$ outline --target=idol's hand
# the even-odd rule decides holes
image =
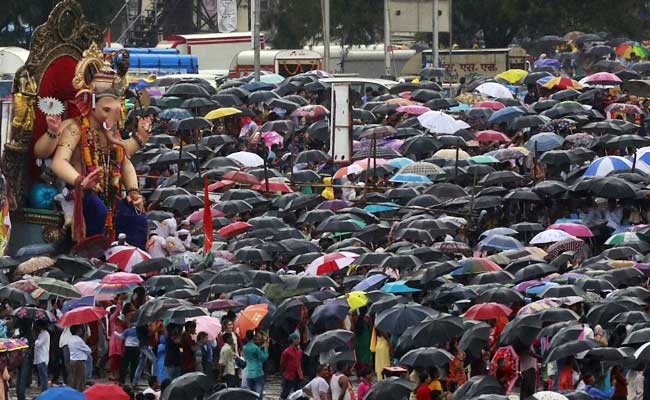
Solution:
[[[81,185],[83,189],[94,189],[101,179],[101,174],[104,168],[100,167],[95,170],[88,175],[82,180]]]
[[[149,135],[151,131],[152,125],[152,118],[151,116],[147,116],[138,120],[138,125],[137,132],[142,135]]]
[[[52,134],[56,134],[57,138],[59,135],[59,130],[62,120],[61,116],[59,115],[47,115],[46,118],[47,127],[47,131]]]
[[[136,191],[135,190],[128,193],[127,198],[128,202],[129,202],[137,209],[141,212],[144,212],[144,199],[142,195]]]

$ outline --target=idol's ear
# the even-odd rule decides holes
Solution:
[[[75,103],[82,116],[86,116],[90,114],[94,106],[93,98],[94,96],[91,91],[86,89],[81,89],[76,95],[75,99]]]

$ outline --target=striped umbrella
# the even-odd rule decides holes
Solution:
[[[139,263],[150,259],[151,257],[148,253],[133,246],[114,246],[105,251],[105,255],[107,262],[115,264],[123,271],[130,272],[133,266]]]
[[[611,172],[617,170],[632,169],[632,163],[627,159],[623,157],[619,156],[604,156],[606,157],[601,157],[592,162],[585,172],[583,176],[607,176]]]
[[[359,255],[351,252],[347,252],[336,252],[319,257],[310,263],[305,272],[306,275],[322,275],[338,271],[348,266],[354,262]]]

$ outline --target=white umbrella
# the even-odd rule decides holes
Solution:
[[[548,229],[541,232],[534,236],[530,242],[531,245],[538,244],[543,244],[554,243],[566,239],[576,239],[575,237],[566,232],[562,230],[556,229]]]
[[[421,126],[432,132],[440,134],[453,134],[461,129],[466,129],[470,127],[467,123],[455,119],[451,116],[440,111],[430,111],[418,116],[418,120]]]
[[[532,397],[537,400],[569,400],[567,397],[559,393],[550,391],[542,391],[535,393]]]
[[[491,97],[498,98],[512,98],[513,96],[511,91],[501,84],[494,82],[487,82],[480,85],[475,90],[480,93]]]
[[[226,156],[228,158],[235,160],[239,162],[246,167],[256,167],[260,166],[264,164],[264,160],[258,155],[250,152],[241,151],[239,152],[233,153]]]

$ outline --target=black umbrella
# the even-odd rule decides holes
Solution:
[[[624,301],[626,298],[619,298],[614,301],[610,301],[593,306],[586,315],[586,319],[589,323],[594,325],[599,324],[604,326],[615,316],[623,312],[632,311],[639,311],[643,308],[642,304],[629,301]]]
[[[13,311],[12,315],[17,318],[39,321],[52,322],[56,321],[56,319],[50,312],[34,306],[26,306],[17,308]]]
[[[582,335],[583,331],[583,325],[577,324],[573,321],[572,323],[558,330],[556,334],[551,338],[551,342],[549,344],[549,348],[555,347],[573,341],[577,340]]]
[[[435,99],[442,99],[440,92],[428,89],[416,89],[411,94],[411,99],[415,101],[421,102],[423,103]]]
[[[555,360],[563,359],[594,348],[598,347],[598,345],[595,341],[588,339],[584,339],[580,340],[575,340],[564,343],[559,345],[555,347],[551,347],[545,358],[545,362],[557,361]]]
[[[624,360],[630,358],[630,353],[622,348],[612,347],[598,347],[587,351],[586,357],[600,361],[619,361]]]
[[[277,93],[267,90],[261,90],[251,93],[248,97],[247,104],[267,103],[274,99],[278,99],[281,97]]]
[[[449,364],[449,362],[455,357],[445,350],[434,347],[422,347],[410,351],[403,356],[400,360],[400,364],[406,365],[415,368],[443,367]]]
[[[166,90],[164,96],[176,96],[186,98],[200,97],[209,98],[210,94],[204,87],[198,84],[190,83],[179,83],[173,85]]]
[[[314,337],[310,343],[307,346],[304,351],[306,355],[311,356],[337,348],[346,345],[352,338],[354,334],[350,331],[341,329],[334,329],[320,334]]]
[[[0,299],[5,299],[12,302],[22,305],[31,305],[35,304],[34,300],[31,295],[23,291],[13,287],[9,286],[5,286],[0,288]]]
[[[502,304],[511,304],[516,302],[523,301],[523,296],[517,291],[513,289],[505,287],[492,287],[485,291],[480,293],[479,296],[474,300],[478,303],[485,303],[494,302]],[[482,274],[477,276],[479,277],[484,274]]]
[[[407,304],[399,304],[394,306],[389,309],[383,311],[376,316],[375,325],[377,329],[394,334],[399,334],[405,331],[408,327],[419,323],[428,316],[432,316],[437,314],[437,312],[429,308],[413,303],[409,303]]]
[[[471,399],[480,395],[495,394],[502,395],[506,393],[503,387],[495,377],[491,375],[479,375],[472,377],[465,383],[458,388],[452,395],[451,400],[460,400]]]
[[[176,195],[191,195],[186,189],[178,187],[161,187],[153,190],[153,191],[148,197],[148,202],[157,202],[164,201],[168,197]]]
[[[561,285],[557,286],[552,286],[546,289],[541,293],[540,297],[544,298],[553,297],[560,298],[558,297],[579,296],[584,296],[585,292],[581,289],[573,285]]]
[[[562,329],[572,325],[577,326],[575,321],[562,321],[545,326],[537,335],[538,338],[547,337],[551,337],[556,335]]]
[[[235,215],[250,211],[253,209],[253,206],[245,200],[225,200],[217,203],[213,208],[222,212],[227,215]]]
[[[172,266],[172,261],[167,258],[154,258],[135,264],[132,268],[132,273],[141,274],[146,274],[152,272],[157,272]]]
[[[641,345],[650,342],[650,328],[644,328],[642,329],[635,330],[629,333],[625,339],[622,344],[625,345]]]
[[[246,246],[239,249],[235,252],[235,259],[240,262],[264,263],[273,260],[270,254],[264,250],[251,246]]]
[[[480,358],[483,350],[488,346],[489,337],[491,332],[491,328],[487,323],[479,322],[467,327],[459,342],[459,347],[470,355],[475,359]]]
[[[334,288],[338,286],[336,282],[327,276],[308,276],[304,275],[300,276],[294,276],[288,275],[286,276],[282,276],[283,282],[283,286],[289,290],[304,289],[320,289],[325,288],[332,287]]]
[[[558,271],[557,267],[550,264],[536,263],[523,268],[516,272],[514,276],[515,278],[515,283],[518,283],[530,280],[541,278]]]
[[[149,278],[145,282],[145,287],[151,292],[163,292],[180,289],[196,289],[196,285],[190,280],[177,275],[160,275]],[[171,265],[171,262],[168,264]]]
[[[79,257],[64,255],[60,255],[55,261],[53,267],[57,268],[70,275],[79,276],[90,271],[94,270],[94,265],[87,259],[83,257]]]
[[[537,315],[526,315],[524,316],[518,316],[506,325],[500,336],[500,346],[506,346],[511,345],[517,349],[525,349],[530,347],[542,328],[542,322]]]
[[[190,372],[179,377],[173,380],[163,391],[161,395],[161,400],[188,399],[193,399],[205,395],[210,389],[213,381],[204,374],[200,372]]]
[[[297,155],[294,161],[295,164],[306,163],[317,164],[325,161],[330,159],[330,156],[324,152],[320,150],[307,150],[302,152]]]
[[[390,377],[378,382],[369,390],[364,399],[367,400],[376,400],[399,399],[407,398],[415,388],[415,384],[405,379],[394,377]]]
[[[167,197],[160,205],[161,208],[169,210],[173,210],[182,214],[185,214],[192,210],[200,208],[204,205],[202,200],[196,196],[192,195],[182,194],[180,195],[175,195]]]

